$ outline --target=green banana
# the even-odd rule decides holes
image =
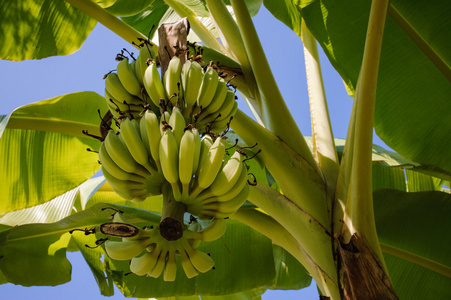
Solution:
[[[228,217],[239,209],[244,203],[247,199],[249,192],[249,186],[247,183],[237,196],[232,199],[228,201],[222,202],[214,202],[203,205],[203,210],[200,214],[210,215],[214,217]],[[217,213],[210,214],[212,211]]]
[[[156,163],[157,166],[160,170],[159,144],[160,144],[161,134],[160,126],[158,118],[154,113],[150,111],[146,111],[143,118],[140,122],[144,122],[145,126],[146,126],[147,138],[149,142],[149,147],[151,156]]]
[[[189,188],[191,180],[193,176],[193,168],[194,162],[199,156],[195,157],[196,143],[195,139],[196,137],[191,129],[187,129],[184,133],[182,138],[180,142],[179,157],[179,179],[182,185],[182,199],[188,198],[189,192]]]
[[[179,176],[178,172],[179,154],[177,143],[174,135],[169,126],[163,129],[163,134],[160,141],[159,149],[160,163],[162,170],[163,174],[166,179],[171,185],[173,189],[174,197],[177,201],[181,201],[181,192],[178,184]]]
[[[205,108],[209,105],[213,98],[214,97],[219,80],[219,77],[217,73],[212,67],[208,67],[203,77],[201,86],[199,90],[197,101],[197,106],[204,108]]]
[[[133,173],[129,173],[125,171],[116,164],[109,155],[106,149],[105,144],[106,143],[101,143],[99,150],[99,158],[102,165],[102,168],[104,168],[113,176],[118,179],[123,180],[128,180],[145,183],[146,182],[145,178],[139,175]]]
[[[180,142],[182,137],[184,134],[184,130],[186,126],[184,117],[183,116],[179,108],[180,107],[175,106],[173,109],[169,119],[168,123],[171,127],[177,142],[177,145],[180,146]]]
[[[179,88],[180,83],[181,63],[179,56],[173,56],[170,61],[167,69],[164,75],[164,84],[165,90],[167,95],[170,99],[172,106],[177,106],[176,103],[177,103],[180,86]]]
[[[118,179],[112,175],[102,166],[102,172],[105,178],[110,184],[114,189],[122,190],[126,190],[131,189],[129,190],[138,189],[144,189],[147,187],[146,186],[143,182],[139,182],[127,180],[122,180]]]
[[[166,265],[164,271],[164,278],[163,276],[164,281],[175,281],[176,277],[177,267],[177,263],[175,257],[175,251],[169,251],[167,257]]]
[[[196,182],[190,194],[190,198],[192,199],[196,198],[199,193],[210,186],[216,177],[222,165],[222,163],[225,153],[225,144],[222,138],[218,137],[210,148],[207,154],[203,157],[199,164],[199,167],[196,178]]]
[[[147,273],[147,276],[155,278],[158,278],[162,274],[166,264],[166,258],[168,251],[165,247],[164,249],[162,249],[157,261],[154,267],[151,271]]]
[[[146,247],[150,242],[150,238],[146,239],[127,240],[121,241],[114,241],[108,240],[104,243],[106,252],[109,257],[116,260],[129,260],[139,255]]]
[[[241,175],[241,171],[243,167],[241,160],[241,154],[236,150],[234,153],[226,163],[207,190],[203,191],[209,195],[206,197],[217,196],[222,195],[228,192],[235,184]]]
[[[213,268],[214,264],[214,262],[212,258],[207,254],[201,251],[196,249],[192,249],[188,242],[185,239],[182,244],[183,249],[185,250],[188,256],[190,261],[195,269],[199,272],[204,273],[208,271]]]
[[[199,118],[197,123],[201,128],[209,123],[216,122],[226,119],[230,113],[233,109],[234,103],[236,103],[235,98],[235,94],[232,90],[228,89],[227,92],[226,96],[223,103],[219,109],[215,112],[211,113],[208,115],[201,115],[204,116]]]
[[[220,78],[214,95],[212,100],[208,106],[207,107],[203,107],[202,112],[202,116],[207,116],[210,114],[217,114],[219,110],[223,104],[226,98],[228,89],[227,85],[225,83],[224,79]]]
[[[155,59],[155,54],[152,48],[153,47],[148,47],[144,46],[140,48],[140,52],[135,63],[135,64],[134,68],[136,77],[140,83],[142,86],[143,84],[145,71],[147,70],[148,66],[148,62],[149,58],[152,62],[154,57]]]
[[[131,259],[130,266],[130,271],[137,275],[141,276],[146,274],[152,270],[155,266],[158,257],[155,258],[155,254],[147,252],[146,253],[139,257],[134,257]]]
[[[208,242],[216,240],[223,236],[225,232],[227,227],[227,223],[225,219],[217,218],[215,218],[203,229],[199,231],[190,230],[190,231],[183,234],[186,236],[186,239],[191,239]]]
[[[235,114],[238,108],[238,103],[234,101],[232,109],[227,116],[219,118],[213,122],[209,130],[217,133],[224,131],[229,123],[230,121],[231,123],[232,118]]]
[[[212,202],[223,202],[228,201],[232,199],[238,195],[247,183],[248,176],[247,175],[247,168],[244,164],[241,170],[240,175],[237,181],[232,188],[230,188],[228,192],[224,194],[217,196],[213,196],[209,197],[210,194],[207,189],[205,194],[201,193],[196,199],[196,200],[199,204],[201,202],[203,205]]]
[[[185,100],[185,112],[190,113],[192,108],[197,101],[198,96],[204,74],[202,68],[200,64],[194,61],[192,62],[188,60],[185,63],[182,69],[181,75],[182,81],[182,86],[184,91],[183,95]],[[184,115],[187,116],[187,114]]]
[[[113,130],[110,130],[107,136],[104,141],[107,152],[114,162],[122,169],[126,172],[130,173],[134,173],[143,177],[148,178],[150,175],[148,171],[143,167],[136,162],[126,146],[123,143]]]
[[[119,79],[118,75],[115,73],[111,73],[107,75],[105,82],[105,87],[109,94],[120,103],[125,103],[132,105],[138,105],[143,103],[143,101],[129,93],[123,86]]]
[[[192,132],[194,136],[195,145],[194,146],[194,157],[192,174],[194,174],[197,172],[201,155],[201,143],[202,143],[198,129],[194,128],[192,128]]]
[[[124,118],[121,123],[121,134],[126,146],[130,152],[135,161],[146,168],[152,175],[158,172],[151,166],[145,144],[142,141],[140,131],[140,127],[138,121],[135,119]]]
[[[127,57],[124,57],[119,63],[117,67],[117,75],[121,83],[127,92],[133,95],[140,97],[142,97],[142,89],[141,84],[138,80],[131,66]]]
[[[158,71],[156,65],[153,61],[146,70],[144,74],[143,80],[143,84],[148,94],[152,101],[157,107],[161,107],[160,104],[160,99],[163,99],[166,103],[168,99],[162,82]]]
[[[185,250],[183,248],[178,250],[181,257],[181,259],[182,267],[188,279],[190,279],[198,275],[199,275],[199,273],[193,265]]]

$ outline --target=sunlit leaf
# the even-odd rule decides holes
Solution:
[[[46,0],[18,1],[0,0],[0,30],[2,38],[2,42],[0,46],[0,58],[10,60],[40,59],[51,56],[71,54],[79,49],[97,22],[64,1]]]
[[[89,91],[61,96],[24,106],[16,110],[11,114],[7,127],[0,139],[0,147],[2,154],[0,161],[0,170],[1,174],[7,174],[0,183],[0,196],[2,200],[0,204],[0,214],[22,209],[44,203],[76,187],[88,179],[99,170],[98,157],[96,153],[86,151],[87,148],[97,149],[101,143],[97,140],[84,136],[81,130],[87,130],[93,134],[99,134],[100,118],[96,110],[100,109],[106,112],[106,104],[103,97]]]

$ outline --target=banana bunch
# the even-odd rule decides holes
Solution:
[[[138,275],[145,275],[156,278],[160,277],[163,274],[164,281],[174,281],[176,277],[177,267],[176,256],[180,256],[183,270],[188,278],[192,278],[213,268],[214,264],[213,260],[208,254],[196,249],[201,241],[212,241],[221,237],[225,232],[227,225],[225,219],[214,219],[203,229],[196,220],[189,227],[185,226],[182,237],[173,241],[169,241],[161,236],[159,227],[148,229],[140,229],[139,233],[132,237],[122,237],[121,241],[106,240],[105,245],[105,251],[110,258],[117,260],[130,260],[130,271]]]
[[[116,193],[125,199],[135,201],[142,201],[149,196],[161,194],[161,186],[165,180],[160,168],[159,157],[160,129],[158,119],[152,111],[146,111],[144,116],[139,122],[135,119],[124,118],[121,123],[120,130],[118,134],[111,129],[99,149],[99,157],[102,167],[103,175],[110,184]]]
[[[210,136],[205,135],[202,140],[199,158],[199,166],[192,180],[188,197],[183,197],[181,201],[185,203],[188,212],[202,219],[221,218],[225,218],[236,212],[242,205],[246,201],[249,191],[247,171],[247,166],[241,160],[241,156],[240,152],[236,151],[227,159],[224,139],[219,137],[213,142]]]
[[[143,46],[137,59],[129,63],[129,58],[122,55],[118,55],[121,60],[117,66],[116,73],[111,72],[106,75],[105,84],[105,98],[110,110],[115,118],[119,120],[121,115],[128,114],[139,120],[142,109],[147,103],[146,99],[147,95],[144,93],[143,82],[144,74],[148,66],[146,62],[156,56],[155,55],[152,49],[145,46]],[[152,107],[155,111],[155,106]]]

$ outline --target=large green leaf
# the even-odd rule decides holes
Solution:
[[[93,92],[82,92],[62,96],[38,102],[24,106],[16,110],[11,114],[7,127],[0,139],[0,147],[2,154],[0,161],[0,174],[6,174],[0,184],[0,214],[22,209],[46,202],[76,187],[88,179],[99,170],[98,157],[95,153],[87,152],[86,148],[97,149],[100,145],[99,141],[85,136],[80,131],[87,130],[93,134],[99,134],[99,127],[100,121],[97,110],[107,111],[106,104],[103,97]]]
[[[451,170],[451,163],[449,156],[451,141],[448,136],[451,129],[451,101],[451,86],[449,80],[451,79],[449,47],[451,42],[450,21],[449,15],[451,8],[448,4],[440,0],[428,1],[418,1],[396,0],[391,2],[393,7],[399,11],[396,23],[393,17],[388,17],[384,37],[378,84],[375,117],[375,130],[386,144],[404,156],[420,164],[441,169],[449,174]],[[332,64],[344,79],[349,91],[353,92],[357,82],[361,64],[371,1],[351,0],[337,2],[332,0],[284,1],[265,0],[265,6],[278,18],[298,33],[298,19],[301,13],[307,25],[322,47]],[[406,31],[423,39],[423,44],[413,41]],[[393,8],[390,16],[395,16]],[[397,22],[404,23],[402,28]],[[284,9],[290,13],[281,13]]]
[[[401,299],[428,299],[433,295],[433,299],[451,299],[451,291],[449,287],[451,283],[451,241],[449,237],[451,233],[451,195],[441,191],[408,193],[395,190],[379,190],[374,192],[374,208],[378,235],[384,252],[391,254],[387,256],[387,265],[395,290]]]
[[[2,42],[0,46],[0,58],[10,60],[40,59],[51,56],[71,54],[79,49],[97,22],[64,1],[50,0],[38,0],[18,1],[0,0],[0,34]]]

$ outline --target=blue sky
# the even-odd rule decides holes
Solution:
[[[94,91],[102,95],[104,94],[104,86],[103,75],[116,67],[115,56],[124,47],[131,50],[131,46],[101,25],[97,25],[79,52],[72,55],[32,61],[16,62],[0,61],[0,114],[8,114],[14,109],[23,105],[69,93],[83,91]],[[301,39],[284,25],[274,18],[262,7],[261,12],[253,19],[279,87],[302,133],[306,136],[311,136],[310,117],[302,47]],[[99,292],[94,279],[80,255],[71,253],[67,255],[73,263],[73,278],[71,282],[57,287],[32,287],[26,288],[9,284],[0,286],[0,293],[3,299],[103,299]],[[347,94],[341,79],[321,51],[321,61],[333,131],[336,138],[345,138],[351,110],[352,100]],[[319,299],[315,284],[301,291],[269,291],[263,295],[262,299]],[[117,290],[116,295],[108,299],[125,299]],[[384,145],[376,136],[375,144]],[[248,111],[240,101],[239,108]]]

